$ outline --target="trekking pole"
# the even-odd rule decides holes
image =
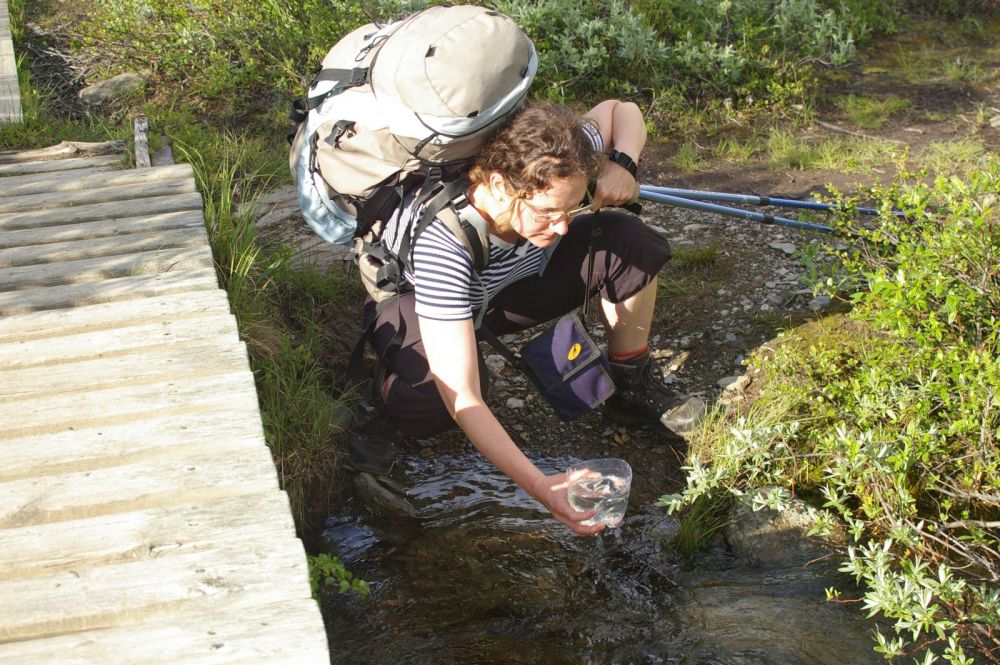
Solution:
[[[803,230],[814,231],[833,234],[843,233],[829,226],[806,223],[798,220],[718,205],[683,197],[659,193],[643,185],[640,189],[639,199],[657,202],[680,207],[745,219],[762,223],[780,225]]]
[[[655,193],[698,200],[748,204],[823,211],[846,211],[864,215],[877,216],[881,214],[879,210],[865,207],[847,208],[833,204],[755,195],[748,195],[696,190],[680,189],[650,185],[640,185],[640,191]],[[903,215],[897,211],[893,211],[893,215]]]

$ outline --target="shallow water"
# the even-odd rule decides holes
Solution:
[[[823,588],[850,583],[829,569],[816,568],[769,571],[749,568],[719,547],[688,569],[681,568],[668,543],[677,525],[654,508],[632,501],[622,526],[595,538],[578,538],[538,509],[537,504],[477,454],[407,461],[406,470],[409,497],[421,510],[419,520],[392,520],[349,514],[330,517],[324,536],[330,551],[339,555],[351,571],[369,581],[373,592],[363,601],[351,595],[327,595],[323,602],[334,663],[662,663],[720,665],[882,663],[871,648],[870,627],[853,607],[826,603]],[[578,460],[567,458],[534,459],[547,473],[563,469]]]

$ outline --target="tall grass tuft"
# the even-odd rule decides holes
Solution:
[[[859,127],[867,129],[877,129],[883,127],[891,116],[910,107],[912,103],[907,99],[891,96],[884,99],[879,99],[863,96],[847,95],[836,98],[835,102],[853,124]]]
[[[199,188],[205,200],[206,222],[217,266],[239,326],[241,339],[247,343],[256,383],[266,439],[276,463],[282,488],[288,493],[299,530],[307,529],[308,500],[321,500],[333,491],[338,447],[349,416],[345,382],[333,372],[329,350],[350,332],[336,330],[329,313],[348,306],[353,289],[345,285],[346,277],[338,272],[323,274],[314,269],[294,269],[288,263],[288,250],[264,251],[257,242],[253,204],[256,194],[275,177],[274,160],[255,149],[256,143],[232,134],[213,135],[196,132],[175,143],[178,153],[193,166]]]

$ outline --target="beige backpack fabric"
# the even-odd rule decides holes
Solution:
[[[368,24],[350,33],[331,49],[317,78],[293,119],[300,121],[290,152],[290,163],[304,216],[315,232],[328,241],[345,244],[368,233],[376,220],[385,220],[397,204],[404,188],[428,185],[461,173],[492,131],[522,105],[539,64],[532,44],[511,19],[493,10],[476,6],[433,7],[386,25]]]

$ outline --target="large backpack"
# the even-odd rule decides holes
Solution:
[[[467,246],[480,270],[488,254],[485,229],[476,227],[462,211],[461,195],[465,183],[455,179],[464,172],[483,143],[523,103],[538,66],[534,46],[511,19],[491,9],[475,6],[434,7],[385,25],[369,24],[349,33],[330,50],[307,96],[293,107],[292,119],[299,123],[292,142],[290,164],[304,218],[318,235],[331,243],[355,244],[363,277],[376,300],[391,294],[391,281],[397,278],[382,256],[363,262],[376,244],[381,227],[409,189],[418,187],[430,219],[422,220],[423,227],[437,214]],[[399,261],[405,266],[409,256],[398,256]]]

